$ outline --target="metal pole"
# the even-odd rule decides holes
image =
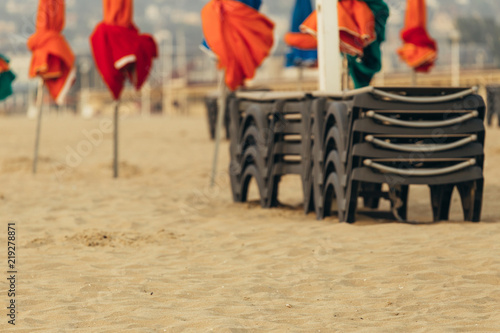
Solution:
[[[119,128],[119,123],[118,125],[119,117],[119,101],[118,99],[115,103],[114,120],[114,159],[113,166],[114,174],[114,178],[118,178],[119,174],[118,156],[118,152]]]
[[[39,81],[37,93],[37,100],[36,105],[38,112],[37,126],[36,133],[35,145],[33,165],[33,174],[37,173],[38,158],[39,150],[40,137],[41,131],[41,126],[43,110],[42,105],[43,107],[43,86],[44,82],[42,78],[40,78]]]
[[[218,104],[219,104],[217,116],[216,129],[216,142],[213,162],[210,186],[212,188],[214,187],[217,170],[219,150],[220,148],[221,134],[223,125],[223,121],[225,114],[226,110],[226,93],[225,76],[225,72],[221,70],[219,80],[219,100]]]

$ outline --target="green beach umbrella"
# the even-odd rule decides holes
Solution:
[[[385,40],[386,36],[385,32],[387,20],[389,16],[389,8],[383,0],[360,0],[366,2],[375,16],[375,31],[377,36],[376,40],[365,48],[363,57],[360,58],[348,55],[348,61],[350,74],[354,82],[355,88],[361,88],[369,85],[374,75],[382,69],[382,58],[381,45]]]
[[[12,87],[12,83],[16,77],[14,73],[10,69],[9,63],[9,59],[4,56],[0,54],[0,101],[1,101],[12,95],[13,92]]]

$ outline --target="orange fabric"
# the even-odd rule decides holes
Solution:
[[[300,49],[305,50],[313,50],[317,49],[318,45],[317,39],[313,36],[309,34],[303,33],[290,33],[292,32],[285,34],[285,43],[290,46]]]
[[[8,71],[10,67],[9,68],[9,64],[6,61],[1,58],[0,59],[0,73],[2,73]]]
[[[225,83],[233,91],[243,84],[245,79],[253,78],[257,69],[270,53],[274,40],[273,32],[274,23],[256,10],[238,1],[230,0],[211,0],[202,10],[201,14],[203,31],[208,45],[218,57],[218,67],[225,70]]]
[[[435,62],[437,59],[437,44],[428,34],[426,27],[426,9],[425,0],[408,0],[405,21],[405,26],[402,31],[401,36],[404,42],[403,46],[397,51],[401,59],[417,72],[428,72],[433,67]]]
[[[67,42],[61,33],[64,27],[65,13],[64,0],[40,0],[38,10],[35,34],[28,39],[28,48],[33,52],[29,73],[30,77],[40,76],[44,81],[52,98],[59,104],[63,103],[64,98],[75,78],[75,71],[74,67],[75,59],[74,55]]]
[[[98,24],[91,36],[91,44],[95,62],[105,82],[113,95],[115,100],[119,99],[127,77],[131,82],[138,91],[146,81],[152,69],[153,59],[158,56],[158,50],[157,45],[152,36],[145,34],[140,34],[132,21],[133,7],[133,0],[103,0],[104,16],[104,21]]]
[[[341,52],[355,56],[363,56],[363,49],[376,40],[375,25],[375,20],[374,15],[370,8],[364,1],[352,0],[344,0],[337,3],[340,40],[340,48]],[[301,26],[301,31],[314,35],[317,33],[317,14],[315,10],[304,22]],[[295,45],[290,45],[296,47]]]
[[[299,29],[305,33],[308,33],[314,36],[318,35],[317,34],[317,12],[313,11],[309,16],[302,24]]]
[[[133,0],[119,0],[121,1],[113,0],[103,0],[104,23],[129,28],[133,23]]]

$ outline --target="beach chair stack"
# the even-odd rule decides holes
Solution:
[[[236,202],[246,202],[251,179],[255,179],[260,196],[260,203],[263,208],[277,207],[279,184],[283,175],[304,175],[302,157],[307,149],[306,143],[302,141],[304,126],[302,119],[304,113],[307,113],[309,100],[304,93],[280,93],[264,92],[254,93],[237,93],[238,97],[231,100],[230,107],[230,136],[231,140],[230,151],[231,158],[230,173],[233,197]]]
[[[305,212],[315,211],[317,219],[322,219],[337,213],[339,220],[344,220],[344,216],[346,177],[345,166],[347,158],[348,122],[348,116],[352,103],[351,101],[340,101],[330,98],[320,97],[322,98],[314,98],[311,104],[311,127],[310,136],[312,141],[311,158],[311,191],[309,197],[305,197],[310,204],[309,208]]]
[[[498,122],[498,126],[500,126],[500,85],[490,85],[486,87],[487,95],[487,122],[490,127],[493,123],[493,119],[496,117]]]
[[[216,134],[216,129],[217,115],[219,107],[219,91],[213,92],[205,97],[204,101],[206,110],[208,126],[210,138],[214,141]],[[230,139],[229,124],[230,119],[229,116],[229,102],[234,96],[236,92],[232,92],[226,95],[226,105],[224,117],[223,121],[226,135],[226,139]],[[262,92],[269,91],[269,88],[259,87],[255,87],[251,88],[241,88],[240,91],[247,92]]]
[[[471,90],[444,88],[388,88],[378,89],[373,88],[336,96],[318,94],[263,92],[236,93],[230,104],[231,176],[233,194],[235,202],[246,202],[250,180],[255,179],[259,190],[261,206],[266,208],[278,206],[279,182],[284,175],[299,175],[302,182],[305,213],[314,212],[319,220],[336,214],[340,221],[355,222],[359,199],[363,199],[364,212],[378,211],[381,199],[390,200],[392,217],[399,221],[406,221],[410,185],[426,185],[430,189],[433,217],[435,221],[448,220],[452,193],[456,187],[461,197],[465,221],[480,221],[482,200],[485,131],[484,127],[485,107],[483,99]]]
[[[218,94],[214,93],[205,97],[205,103],[207,118],[209,129],[209,134],[211,139],[214,140],[216,135],[216,127],[218,107]],[[224,126],[226,133],[226,139],[229,139],[229,115],[227,105],[226,110],[224,117]],[[228,102],[230,99],[231,95],[229,95]]]
[[[484,124],[485,106],[481,97],[475,94],[464,94],[458,89],[388,89],[381,90],[381,94],[364,93],[355,97],[350,115],[348,153],[346,169],[347,175],[346,204],[345,218],[347,222],[354,222],[359,197],[363,197],[366,208],[377,209],[381,198],[390,199],[393,216],[401,221],[407,220],[408,194],[410,185],[426,185],[430,187],[432,209],[434,221],[448,220],[452,193],[456,186],[460,194],[464,213],[464,221],[480,221],[483,189],[484,146],[485,132]],[[388,188],[383,191],[383,184]]]

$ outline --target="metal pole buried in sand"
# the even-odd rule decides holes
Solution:
[[[37,93],[37,98],[36,107],[38,112],[35,145],[33,164],[33,174],[37,174],[38,157],[41,130],[41,126],[43,110],[42,105],[43,107],[43,88],[44,82],[42,78],[40,78],[39,81]]]
[[[216,139],[215,137],[216,142],[213,162],[211,178],[210,187],[214,188],[217,170],[218,158],[220,146],[222,128],[223,126],[223,121],[225,116],[226,110],[226,98],[227,92],[225,82],[225,72],[221,70],[219,80],[219,97],[217,118],[216,127]]]
[[[118,125],[119,117],[119,101],[118,99],[115,103],[114,118],[114,159],[113,164],[114,178],[118,178],[119,174],[118,152],[119,129],[119,123]]]

